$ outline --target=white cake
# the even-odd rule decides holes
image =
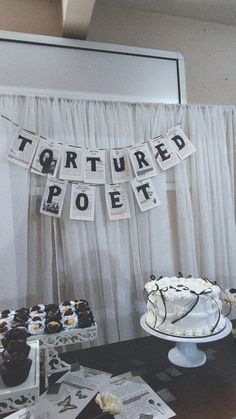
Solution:
[[[147,282],[144,289],[147,291],[147,306],[146,321],[147,325],[156,331],[175,336],[192,337],[207,336],[220,332],[225,326],[225,318],[221,315],[222,303],[220,299],[220,287],[212,283],[206,279],[195,278],[171,277],[164,277]]]

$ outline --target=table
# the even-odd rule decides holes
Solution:
[[[231,419],[236,416],[236,343],[231,334],[222,340],[198,345],[206,353],[207,361],[204,365],[197,368],[185,368],[173,366],[168,359],[167,355],[174,343],[157,339],[153,336],[86,349],[78,352],[63,354],[63,359],[72,363],[79,361],[82,365],[110,372],[115,375],[130,371],[135,375],[141,375],[148,384],[157,392],[166,388],[176,398],[171,402],[167,402],[176,413],[176,419]],[[78,417],[78,419],[92,419],[101,412],[93,401]],[[181,374],[172,378],[167,372],[170,367]],[[107,415],[101,419],[111,419],[111,416]],[[159,374],[164,372],[164,378]],[[169,381],[163,381],[166,377]]]
[[[141,375],[148,384],[157,392],[166,389],[174,396],[175,400],[167,402],[176,413],[176,419],[231,419],[236,416],[236,342],[231,334],[221,340],[203,344],[198,346],[206,352],[207,362],[198,368],[185,368],[173,366],[168,359],[167,355],[174,342],[164,341],[152,336],[116,343],[60,354],[63,360],[74,366],[78,363],[85,366],[110,372],[115,375],[130,371],[135,375]],[[78,417],[78,419],[92,419],[102,412],[93,400]],[[170,366],[182,375],[173,377],[167,372]],[[62,373],[55,373],[48,380],[56,381]],[[104,415],[101,419],[112,419],[112,416]],[[170,381],[163,381],[166,377]]]

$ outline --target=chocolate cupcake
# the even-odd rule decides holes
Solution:
[[[91,311],[83,311],[78,313],[78,327],[80,328],[84,328],[89,327],[94,324],[94,320],[93,315]]]
[[[7,387],[12,387],[17,386],[25,382],[29,374],[30,369],[32,364],[32,360],[28,358],[27,359],[14,362],[12,367],[12,364],[11,359],[7,360],[4,361],[0,368],[0,372],[2,379],[4,383]]]
[[[48,333],[55,333],[60,332],[63,328],[62,324],[58,321],[50,321],[46,323],[45,331]]]
[[[81,300],[76,300],[75,303],[75,307],[77,312],[81,312],[89,310],[89,306],[87,301],[83,299],[79,299]]]
[[[41,323],[42,320],[40,316],[34,316],[36,317],[32,317],[30,321],[31,322],[35,322],[40,321]]]
[[[0,324],[0,334],[4,334],[8,331],[9,327],[8,323],[5,321],[1,321]]]
[[[29,315],[29,309],[24,307],[23,307],[19,309],[18,308],[15,312],[15,315],[19,315],[23,314],[25,315]]]
[[[57,304],[49,304],[45,306],[45,310],[47,314],[49,311],[58,311],[59,307],[59,305]]]
[[[60,305],[61,306],[68,306],[73,307],[75,305],[75,301],[71,300],[67,300],[63,301]]]
[[[3,381],[5,385],[10,387],[19,385],[24,382],[27,378],[29,373],[32,362],[28,357],[30,350],[30,346],[26,344],[27,332],[22,329],[12,329],[7,332],[5,338],[2,339],[2,343],[4,348],[2,355],[3,362],[0,368],[0,373]]]
[[[34,322],[30,322],[28,326],[28,330],[31,335],[34,335],[43,334],[44,332],[45,325],[44,322],[40,321],[36,321]]]
[[[56,312],[52,312],[50,311],[47,316],[46,319],[47,324],[48,322],[55,321],[60,322],[62,318],[62,316],[60,312],[61,311]]]
[[[64,317],[62,321],[62,323],[64,327],[65,330],[73,329],[73,328],[77,327],[78,321],[78,317],[75,315],[71,315],[73,316]]]
[[[16,312],[14,316],[14,321],[17,322],[27,322],[29,318],[29,317],[28,313],[27,313],[23,311],[21,312]]]
[[[69,306],[64,306],[66,307],[61,307],[60,310],[62,315],[65,316],[70,316],[74,314],[75,310],[75,309]]]
[[[17,328],[25,330],[27,332],[27,336],[31,336],[30,335],[28,332],[28,323],[20,322],[18,322],[14,324],[14,329]]]
[[[27,331],[26,331],[23,329],[21,330],[17,328],[11,328],[7,333],[4,339],[8,342],[14,340],[26,341],[27,337]],[[3,342],[3,339],[2,340]]]
[[[4,319],[5,321],[10,322],[14,320],[14,318],[15,312],[8,309],[4,310],[3,310],[0,315],[0,319]]]
[[[7,309],[5,311],[4,309],[1,313],[1,318],[6,318],[10,315],[11,311],[12,310]]]
[[[36,305],[32,307],[31,306],[30,312],[29,314],[31,318],[36,317],[34,316],[38,316],[42,319],[46,317],[45,306],[42,304],[38,304],[40,305]]]

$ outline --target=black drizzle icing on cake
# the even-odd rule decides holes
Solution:
[[[148,282],[145,286],[145,290],[147,297],[147,305],[146,322],[148,326],[154,330],[167,334],[175,336],[185,336],[194,337],[211,335],[220,331],[225,327],[225,321],[222,314],[222,301],[220,297],[221,288],[215,282],[211,282],[206,278],[193,278],[191,274],[184,278],[180,271],[175,277],[159,277],[157,280],[153,274]]]

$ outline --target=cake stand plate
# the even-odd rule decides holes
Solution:
[[[232,328],[232,324],[229,319],[225,319],[226,323],[225,328],[221,332],[214,334],[210,336],[202,337],[181,337],[166,335],[153,330],[147,325],[145,320],[146,314],[141,317],[140,323],[142,328],[147,332],[152,335],[165,340],[176,342],[175,347],[170,350],[168,354],[168,359],[174,364],[178,366],[189,368],[197,367],[203,365],[206,361],[206,356],[204,352],[197,348],[197,343],[208,343],[214,341],[219,340],[227,336],[231,332]]]

